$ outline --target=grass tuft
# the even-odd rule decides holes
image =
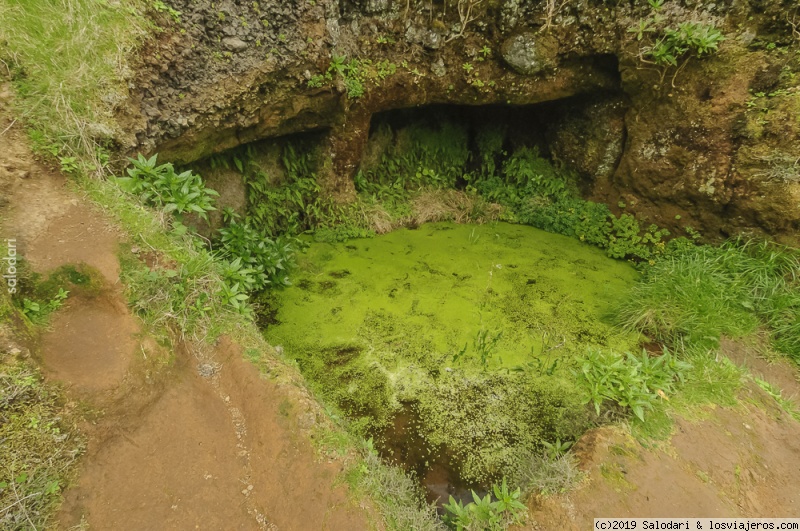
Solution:
[[[641,332],[655,340],[672,346],[684,341],[693,347],[718,348],[721,335],[736,338],[752,334],[762,325],[770,331],[773,347],[800,363],[800,256],[797,251],[768,242],[736,239],[717,247],[705,246],[687,247],[661,259],[645,270],[643,281],[632,290],[620,307],[619,320],[624,327]]]
[[[0,5],[0,35],[0,69],[5,69],[14,82],[21,116],[30,128],[35,146],[56,156],[87,156],[98,170],[108,161],[101,148],[109,144],[115,133],[112,115],[115,105],[125,100],[127,91],[125,82],[132,74],[126,66],[126,58],[147,33],[148,24],[138,12],[135,0],[124,0],[114,3],[103,0],[4,0]]]

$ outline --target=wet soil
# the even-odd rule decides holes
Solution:
[[[128,310],[119,279],[117,249],[122,237],[110,220],[72,189],[64,177],[34,159],[21,127],[9,118],[10,89],[0,84],[0,190],[3,237],[17,239],[19,252],[42,275],[66,264],[86,264],[99,271],[103,282],[97,294],[73,296],[51,319],[35,353],[51,382],[63,384],[71,407],[85,412],[81,428],[89,438],[86,454],[82,457],[75,484],[66,489],[56,525],[62,529],[84,524],[96,529],[225,529],[350,530],[367,528],[365,508],[356,505],[336,479],[343,466],[341,461],[320,461],[307,437],[317,418],[292,389],[264,378],[256,367],[243,359],[240,348],[224,338],[212,349],[179,342],[172,353],[144,333],[142,325]]]
[[[530,506],[532,519],[527,528],[546,530],[581,530],[590,528],[594,517],[795,517],[800,511],[800,424],[777,406],[772,398],[752,383],[742,392],[742,407],[735,409],[718,408],[710,412],[709,418],[698,422],[677,418],[675,430],[670,442],[658,448],[648,448],[631,438],[624,429],[616,428],[599,428],[588,433],[576,444],[575,450],[588,477],[577,490],[568,494],[532,500]]]
[[[48,330],[43,336],[41,353],[46,374],[54,379],[87,391],[96,391],[112,389],[121,383],[140,344],[134,336],[140,329],[122,301],[117,297],[104,296],[70,301],[67,308],[53,316]]]

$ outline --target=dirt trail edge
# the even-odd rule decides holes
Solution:
[[[184,347],[171,354],[142,332],[138,320],[128,310],[119,280],[117,251],[121,236],[111,223],[84,198],[71,191],[65,178],[35,162],[22,129],[9,118],[10,87],[0,85],[0,128],[3,151],[0,155],[0,182],[5,236],[17,238],[21,253],[37,272],[45,274],[60,266],[83,264],[96,271],[103,285],[97,294],[71,297],[44,332],[38,357],[49,379],[64,383],[68,397],[86,411],[84,427],[89,439],[86,455],[82,458],[77,483],[66,491],[63,507],[57,517],[59,528],[88,525],[91,529],[212,529],[355,530],[368,528],[365,511],[350,500],[345,487],[335,481],[342,464],[319,461],[306,436],[296,425],[305,419],[292,414],[289,399],[276,384],[263,378],[256,367],[244,360],[238,346],[224,339],[200,356]]]

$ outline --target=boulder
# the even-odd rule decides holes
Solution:
[[[530,32],[526,32],[508,38],[501,47],[502,58],[515,71],[524,75],[536,75],[556,67],[557,61],[558,45],[552,38],[544,35],[538,35]]]

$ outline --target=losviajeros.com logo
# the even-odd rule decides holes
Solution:
[[[11,294],[15,294],[17,290],[17,256],[16,239],[6,239],[6,251],[5,255],[2,259],[3,263],[3,277],[6,281],[8,292]]]

